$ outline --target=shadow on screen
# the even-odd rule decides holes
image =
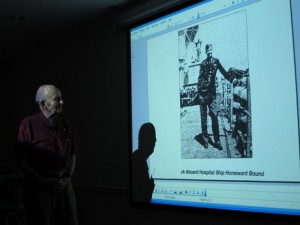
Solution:
[[[156,140],[156,135],[155,128],[153,124],[148,122],[143,124],[140,128],[138,138],[138,149],[132,153],[132,200],[138,202],[150,202],[152,198],[152,194],[155,186],[153,178],[149,174],[147,161],[149,157],[154,151]]]

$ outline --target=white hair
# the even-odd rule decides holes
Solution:
[[[41,103],[43,101],[47,100],[47,99],[49,95],[49,93],[53,93],[54,91],[58,93],[60,95],[61,95],[60,91],[56,86],[48,84],[44,85],[41,85],[38,89],[36,95],[35,100],[37,103]]]

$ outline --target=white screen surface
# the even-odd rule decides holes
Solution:
[[[299,2],[281,0],[215,1],[205,1],[133,28],[130,32],[131,44],[132,138],[132,152],[138,148],[138,133],[142,123],[151,122],[155,126],[157,139],[154,152],[148,159],[149,174],[154,178],[155,186],[152,196],[152,203],[273,213],[300,215],[300,178],[297,91],[299,53],[298,47],[299,25]],[[219,150],[211,144],[205,149],[195,137],[201,132],[201,119],[197,91],[198,79],[202,63],[206,58],[206,44],[213,44],[213,57],[218,58],[225,70],[229,72],[232,68],[242,71],[243,78],[238,77],[233,81],[229,82],[217,71],[215,86],[218,106],[219,136],[223,149]],[[208,114],[207,123],[209,138],[214,139],[211,121]],[[243,121],[246,128],[240,125]]]

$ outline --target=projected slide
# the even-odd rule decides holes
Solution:
[[[150,160],[150,169],[155,171],[155,178],[190,179],[253,180],[278,181],[299,181],[299,150],[297,105],[293,51],[292,46],[277,46],[281,40],[276,31],[271,29],[260,30],[260,35],[252,35],[259,27],[249,26],[249,9],[236,12],[220,16],[149,39],[147,43],[148,87],[149,120],[153,123],[157,131],[157,142],[155,151]],[[273,56],[273,52],[268,48],[276,48],[280,51],[281,57],[291,59],[287,62]],[[206,47],[210,43],[213,63],[207,63]],[[262,46],[256,46],[251,43],[259,44],[262,35],[271,39]],[[291,35],[291,27],[282,24],[283,33]],[[283,161],[290,162],[283,168],[277,166]],[[274,21],[265,21],[265,26],[269,27]],[[205,147],[203,129],[206,133],[207,144]],[[165,161],[169,161],[169,167],[165,168]],[[221,147],[215,146],[218,140]],[[248,51],[250,43],[253,49]],[[260,9],[262,16],[265,9]],[[290,22],[287,16],[286,25]],[[249,56],[252,62],[249,66]],[[255,55],[262,53],[259,57]]]
[[[300,174],[299,127],[298,99],[299,63],[299,38],[295,38],[299,33],[296,23],[300,18],[297,1],[281,1],[261,0],[225,1],[204,1],[194,6],[188,7],[131,29],[131,79],[132,153],[139,148],[138,131],[144,123],[150,122],[154,125],[156,137],[152,151],[148,156],[146,169],[154,191],[152,197],[152,203],[183,205],[201,207],[294,214],[300,214],[300,193],[299,188]]]

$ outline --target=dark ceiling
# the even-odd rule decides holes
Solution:
[[[124,25],[128,18],[141,18],[144,16],[148,16],[161,10],[169,8],[189,0],[0,0],[0,60],[1,62],[19,57],[24,57],[30,52],[40,47],[48,44],[60,39],[69,34],[99,20],[105,16],[109,15],[116,15],[116,23]]]
[[[1,0],[0,3],[0,59],[8,59],[14,57],[48,43],[80,28],[112,12],[112,8],[125,8],[138,0]]]

